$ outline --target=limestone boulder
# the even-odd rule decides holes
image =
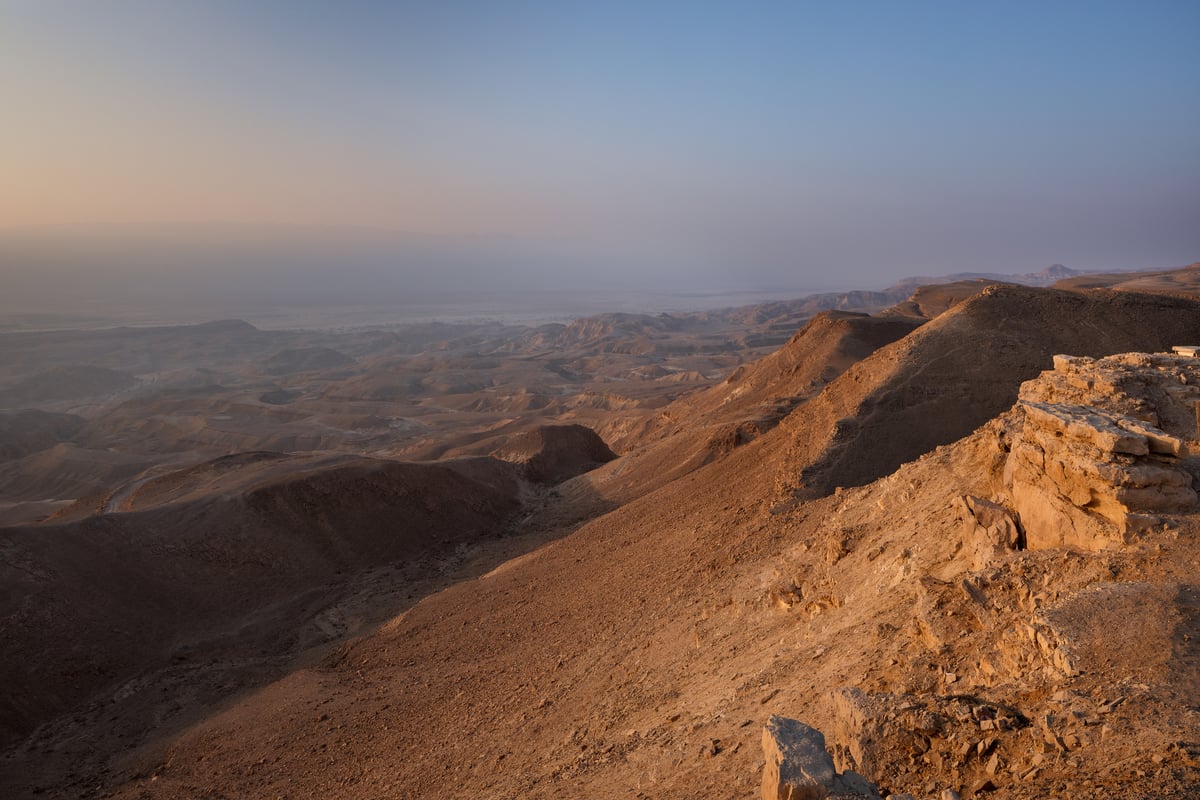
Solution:
[[[764,728],[762,742],[765,760],[762,787],[762,800],[822,800],[830,794],[836,775],[833,760],[826,748],[824,734],[798,720],[772,715]]]

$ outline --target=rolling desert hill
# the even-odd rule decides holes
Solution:
[[[921,322],[870,316],[862,313],[827,311],[815,316],[778,350],[750,364],[737,368],[719,385],[680,399],[662,412],[663,418],[685,420],[687,426],[694,427],[698,423],[738,422],[780,416],[780,411],[808,396],[881,346],[890,343],[914,330]],[[675,429],[685,427],[677,422]]]
[[[0,756],[0,790],[5,796],[220,797],[539,797],[743,798],[764,791],[764,724],[775,714],[822,730],[841,797],[974,797],[1188,798],[1200,791],[1200,597],[1194,579],[1200,532],[1200,442],[1193,410],[1200,401],[1200,361],[1156,353],[1200,339],[1200,301],[1183,295],[965,284],[927,290],[887,314],[824,313],[794,327],[776,352],[755,352],[752,336],[777,337],[792,311],[758,309],[680,321],[616,318],[514,335],[466,329],[406,357],[374,334],[340,342],[305,334],[284,347],[330,346],[356,363],[263,384],[256,355],[244,373],[223,369],[224,392],[174,397],[159,422],[195,418],[186,441],[142,430],[143,448],[162,459],[38,525],[0,529],[0,615],[13,644],[0,664],[8,748]],[[269,453],[211,437],[242,405],[301,429],[354,430],[358,420],[390,421],[368,458],[348,439],[307,452]],[[79,436],[117,436],[124,426],[89,410]],[[410,395],[368,400],[362,386],[397,379]],[[396,461],[407,453],[465,454],[496,453],[422,464]],[[275,389],[298,394],[278,407],[246,400]],[[197,460],[224,445],[251,451]],[[698,381],[664,382],[694,370]]]
[[[13,412],[0,412],[0,458],[9,459],[19,458],[45,449],[67,440],[78,432],[85,420],[73,415],[51,413],[32,409]]]
[[[1136,273],[1118,273],[1091,275],[1083,275],[1065,278],[1054,285],[1058,288],[1077,290],[1103,288],[1121,291],[1151,293],[1190,297],[1194,297],[1200,289],[1200,262],[1178,269],[1145,271]]]
[[[107,395],[134,386],[137,380],[128,373],[91,365],[69,365],[38,373],[19,382],[0,393],[0,408],[18,409],[62,401],[76,400],[99,395]]]
[[[1020,382],[1033,376],[1058,352],[1099,355],[1128,350],[1165,350],[1173,343],[1200,338],[1196,300],[1133,294],[1112,295],[1069,292],[991,284],[928,323],[884,315],[876,318],[817,317],[780,351],[734,373],[723,384],[680,400],[662,413],[683,420],[665,440],[630,451],[626,456],[585,479],[604,497],[622,502],[688,473],[779,425],[770,435],[783,441],[792,468],[776,477],[781,500],[824,496],[838,487],[860,485],[886,474],[904,462],[965,435],[1013,403]]]
[[[916,287],[912,293],[906,300],[883,310],[880,315],[908,317],[927,320],[935,318],[955,305],[977,294],[989,285],[1013,285],[1009,282],[980,280],[964,280],[947,283],[925,284]]]
[[[897,283],[891,290],[899,289],[911,291],[925,285],[940,285],[964,282],[997,282],[1039,287],[1048,287],[1064,280],[1069,280],[1087,273],[1071,269],[1061,264],[1054,264],[1039,271],[1016,274],[983,273],[963,272],[938,277],[920,276],[908,277]]]

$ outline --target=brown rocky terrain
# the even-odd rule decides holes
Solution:
[[[3,530],[6,656],[1,679],[6,687],[3,735],[22,735],[105,687],[119,685],[145,671],[210,659],[229,637],[242,658],[267,659],[291,648],[298,632],[286,620],[301,619],[347,590],[343,585],[357,572],[391,563],[441,558],[481,537],[497,535],[520,508],[518,473],[504,462],[428,465],[378,461],[349,456],[308,457],[248,452],[159,477],[138,486],[116,514],[61,515],[82,519],[33,528],[11,528]]]
[[[714,322],[610,319],[510,338],[490,354],[450,346],[405,377],[370,372],[408,359],[335,347],[356,359],[351,381],[392,385],[464,416],[443,442],[431,419],[414,446],[381,440],[381,454],[494,452],[498,456],[413,465],[353,454],[349,439],[307,454],[253,453],[156,467],[64,510],[51,523],[0,531],[0,614],[12,644],[3,661],[8,747],[0,761],[0,789],[6,796],[225,797],[443,797],[467,791],[486,797],[750,797],[799,772],[785,758],[829,754],[807,790],[818,796],[1185,798],[1200,793],[1200,597],[1197,593],[1200,361],[1161,352],[1200,339],[1200,302],[1127,290],[1063,291],[996,285],[972,294],[954,287],[878,317],[826,313],[721,382],[707,377],[730,352],[680,341]],[[527,396],[494,417],[457,399],[483,395],[510,359]],[[594,404],[562,401],[586,374],[624,385]],[[346,422],[381,412],[358,389],[323,412]],[[688,395],[641,388],[701,365]],[[578,428],[536,428],[543,421],[590,423],[621,455]],[[221,428],[193,425],[190,454]],[[137,426],[146,444],[164,436]]]
[[[723,378],[733,367],[778,348],[816,308],[852,303],[857,295],[830,295],[745,309],[670,315],[606,315],[533,327],[488,322],[414,324],[340,331],[266,331],[236,320],[188,326],[0,333],[0,406],[0,519],[10,524],[35,522],[80,497],[114,492],[144,469],[184,466],[243,451],[332,452],[419,460],[490,451],[510,436],[549,422],[581,423],[597,430],[629,415],[649,411]],[[858,298],[887,303],[891,294]]]

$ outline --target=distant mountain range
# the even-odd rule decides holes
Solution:
[[[886,291],[914,289],[918,286],[972,280],[1001,281],[1031,286],[1044,287],[1052,285],[1062,279],[1087,274],[1083,271],[1073,270],[1061,264],[1054,264],[1038,272],[1017,274],[1006,274],[967,272],[938,276],[920,276],[906,277],[891,287]]]

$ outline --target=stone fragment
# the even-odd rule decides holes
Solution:
[[[940,800],[961,800],[959,793],[953,789],[949,788],[942,789],[940,796]]]
[[[1075,356],[1060,354],[1052,355],[1052,361],[1054,370],[1060,372],[1068,373],[1076,369],[1084,367],[1093,363],[1094,359],[1082,356]]]
[[[1044,739],[1045,743],[1051,747],[1051,751],[1056,750],[1066,752],[1068,748],[1064,738],[1051,732],[1047,732]]]
[[[995,791],[998,787],[989,777],[976,783],[971,790],[970,795],[974,796],[982,793]]]
[[[1020,527],[1009,510],[999,504],[970,495],[965,495],[956,499],[954,504],[962,523],[963,547],[973,570],[981,569],[997,557],[1019,548],[1023,539]]]
[[[762,787],[763,800],[823,800],[829,793],[835,778],[833,759],[825,748],[825,736],[819,731],[797,720],[772,715],[764,728],[762,742],[765,760]]]

